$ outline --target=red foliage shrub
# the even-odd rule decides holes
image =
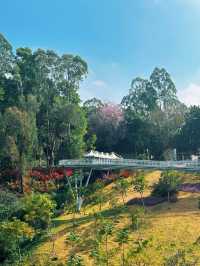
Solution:
[[[49,172],[49,171],[42,169],[37,169],[33,170],[30,172],[30,176],[33,178],[36,178],[41,181],[45,182],[51,180],[62,180],[66,174],[66,176],[71,176],[73,174],[73,170],[70,168],[66,168],[68,169],[54,169]]]
[[[71,168],[67,168],[65,171],[66,176],[68,176],[68,177],[73,175],[73,170]]]

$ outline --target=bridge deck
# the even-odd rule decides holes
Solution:
[[[196,172],[200,171],[200,161],[193,161],[189,160],[185,161],[160,161],[144,160],[122,159],[81,159],[79,160],[63,160],[59,161],[59,166],[69,167],[76,168],[90,168],[98,170],[125,169],[151,169],[166,170],[170,169],[188,171],[192,171]]]

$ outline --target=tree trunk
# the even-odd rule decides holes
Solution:
[[[18,248],[19,262],[23,261],[22,260],[21,251],[19,241],[18,244]]]
[[[91,169],[88,176],[85,186],[86,187],[88,187],[89,183],[92,173],[93,169]]]
[[[125,205],[125,200],[123,192],[122,193],[121,192],[122,196],[123,205]]]
[[[145,205],[143,197],[143,193],[139,194],[141,195],[141,199],[143,207],[145,210]]]
[[[23,195],[24,191],[23,180],[23,174],[21,171],[19,179],[21,180],[19,180],[20,184],[20,193],[22,193]]]
[[[125,261],[124,248],[124,243],[122,243],[122,265],[125,266]]]
[[[78,212],[80,212],[83,202],[83,197],[82,196],[78,196],[77,201],[77,208]]]
[[[23,156],[22,152],[21,154],[20,152],[20,171],[19,175],[20,189],[20,193],[24,193],[24,189],[23,180],[24,182],[23,178],[25,171],[25,162]]]
[[[170,202],[170,192],[168,190],[168,202]]]
[[[109,266],[108,255],[108,245],[107,234],[106,236],[106,265]]]

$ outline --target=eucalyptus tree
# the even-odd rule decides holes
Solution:
[[[98,112],[100,108],[102,108],[104,104],[103,103],[101,100],[94,97],[95,98],[92,98],[88,100],[86,100],[83,104],[84,110],[85,110],[87,114],[97,113]]]
[[[155,108],[157,97],[156,91],[155,90],[152,86],[150,81],[149,80],[138,77],[134,79],[133,79],[131,83],[131,87],[127,96],[124,96],[121,103],[124,109],[132,110],[133,111],[140,116],[145,117],[149,114],[149,112]]]
[[[177,91],[174,83],[170,75],[164,68],[160,68],[156,67],[153,71],[150,77],[150,82],[152,87],[156,93],[157,97],[157,104],[160,109],[165,111],[171,103],[177,100],[177,94],[176,96]]]
[[[88,71],[87,64],[81,57],[68,54],[58,55],[55,51],[39,49],[33,52],[30,48],[18,48],[14,54],[12,47],[9,42],[5,39],[3,35],[0,36],[0,111],[4,111],[10,107],[16,107],[19,109],[30,113],[30,99],[34,100],[37,105],[32,112],[32,117],[35,117],[37,125],[37,131],[39,143],[38,149],[43,151],[43,155],[40,151],[40,156],[45,156],[47,161],[47,166],[53,166],[56,157],[61,152],[60,147],[62,143],[68,150],[66,154],[61,154],[61,156],[66,156],[79,157],[83,151],[84,147],[84,136],[86,132],[86,121],[84,113],[80,105],[80,99],[78,91],[80,82],[84,79]],[[27,109],[23,107],[29,105]]]
[[[38,89],[41,93],[41,106],[37,116],[39,139],[40,143],[43,147],[44,152],[47,160],[47,164],[50,168],[54,163],[55,155],[59,150],[63,143],[68,149],[68,157],[70,152],[72,157],[76,156],[80,156],[81,152],[83,149],[83,139],[86,129],[86,123],[84,114],[79,106],[80,99],[78,93],[79,83],[87,73],[87,65],[79,56],[66,55],[58,56],[54,51],[49,51],[37,50],[34,54],[34,60],[37,66],[36,70],[37,74]],[[78,151],[75,149],[79,147]]]
[[[148,149],[155,158],[163,158],[164,151],[173,147],[173,141],[174,137],[184,122],[184,115],[187,110],[186,106],[179,101],[177,97],[177,91],[174,83],[169,73],[163,68],[158,68],[156,67],[151,74],[149,79],[145,79],[138,77],[133,80],[128,95],[124,96],[121,103],[125,113],[124,134],[121,142],[126,141],[126,134],[133,134],[131,141],[131,145],[127,145],[127,148],[130,147],[134,154],[137,146],[138,146],[137,150],[143,153]],[[133,127],[135,124],[134,130],[129,129],[131,125],[129,120],[132,115]],[[137,129],[141,127],[145,127],[141,132]],[[125,147],[122,143],[121,148]],[[146,127],[149,130],[145,130]]]
[[[0,77],[7,77],[12,76],[13,70],[15,66],[14,61],[14,57],[13,50],[11,45],[1,33],[0,34]]]
[[[16,60],[20,71],[23,88],[23,93],[26,99],[29,95],[33,95],[36,99],[39,107],[36,111],[39,144],[42,148],[47,162],[47,166],[50,167],[55,163],[55,157],[59,152],[61,144],[68,148],[68,154],[65,154],[66,157],[71,152],[73,157],[81,154],[84,144],[83,138],[86,130],[86,124],[84,114],[79,106],[80,100],[78,92],[79,82],[87,75],[87,64],[78,56],[69,55],[65,54],[60,56],[53,51],[39,49],[33,52],[28,48],[18,48],[16,55]]]
[[[17,104],[19,96],[20,96],[21,92],[21,80],[18,67],[15,61],[15,58],[11,44],[8,42],[2,34],[0,34],[0,103],[1,101],[0,107],[0,111],[4,111],[6,108]]]

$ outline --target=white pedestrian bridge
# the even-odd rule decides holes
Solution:
[[[63,160],[59,161],[59,167],[78,168],[88,168],[96,170],[100,170],[129,169],[147,169],[168,170],[191,171],[196,172],[200,172],[200,161],[196,160],[196,161],[189,160],[177,161],[162,161],[146,160],[124,159],[112,159],[92,158],[83,158],[85,159],[73,160],[75,159]]]

